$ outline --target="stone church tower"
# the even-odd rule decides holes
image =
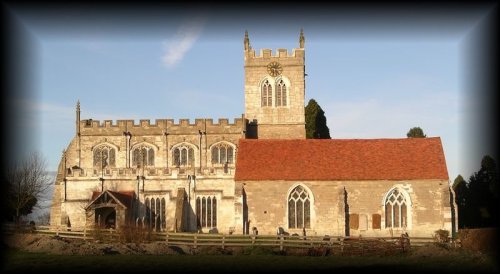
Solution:
[[[295,48],[290,55],[286,49],[278,49],[275,56],[270,49],[260,49],[260,55],[255,56],[255,50],[251,48],[248,33],[245,31],[244,46],[245,93],[245,117],[249,122],[246,134],[248,138],[269,139],[305,139],[305,118],[304,114],[305,82],[305,66],[304,37],[301,29],[299,41],[299,48]]]

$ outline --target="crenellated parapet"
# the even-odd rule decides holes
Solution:
[[[260,50],[258,54],[256,54],[256,50],[251,47],[249,38],[247,32],[245,32],[244,45],[244,55],[245,67],[256,66],[261,66],[265,63],[273,61],[278,61],[287,66],[304,65],[305,56],[304,47],[304,37],[302,29],[301,31],[299,41],[299,48],[294,48],[290,54],[287,49],[279,48],[274,52],[270,49],[265,48]]]
[[[263,59],[268,58],[266,59],[273,58],[303,58],[304,56],[304,49],[302,48],[296,48],[292,49],[292,53],[290,54],[289,55],[288,49],[280,48],[279,48],[274,52],[270,49],[260,49],[259,53],[257,56],[255,49],[251,49],[247,51],[246,57],[254,59],[256,58]]]
[[[305,57],[304,48],[298,48],[292,49],[292,53],[290,55],[287,49],[280,48],[274,52],[270,49],[260,49],[259,55],[256,55],[255,49],[251,49],[245,52],[245,67],[254,66],[261,66],[268,63],[272,61],[278,61],[284,65],[289,66],[293,66],[295,65],[300,66],[304,66]]]
[[[200,118],[196,118],[193,123],[188,119],[179,119],[177,123],[172,119],[156,119],[152,124],[150,119],[142,119],[137,122],[134,120],[106,120],[102,121],[90,119],[81,120],[79,129],[82,136],[89,135],[122,135],[126,132],[135,135],[152,135],[177,134],[198,134],[200,130],[209,133],[228,133],[241,134],[245,129],[246,124],[244,118],[235,118],[232,123],[226,118],[219,118],[215,123],[213,119]]]

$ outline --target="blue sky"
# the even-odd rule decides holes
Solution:
[[[266,24],[249,16],[224,16],[208,11],[165,12],[167,18],[155,13],[125,20],[118,15],[107,20],[98,13],[91,13],[89,19],[73,10],[69,13],[50,13],[58,16],[42,16],[31,10],[13,9],[13,13],[33,41],[30,47],[33,67],[30,96],[15,98],[15,102],[25,109],[26,126],[34,130],[31,149],[40,151],[47,159],[49,170],[56,170],[63,150],[75,135],[75,106],[78,99],[81,103],[81,118],[99,120],[138,119],[193,118],[239,118],[244,111],[243,33],[248,29],[251,46],[257,50],[264,48],[286,48],[290,51],[298,46],[299,30],[304,28],[306,57],[306,102],[313,97],[324,109],[332,138],[404,138],[411,127],[420,126],[428,136],[440,136],[443,144],[450,180],[461,174],[467,179],[478,168],[483,155],[489,153],[488,148],[477,145],[474,135],[464,133],[475,127],[480,103],[467,84],[468,68],[471,40],[489,10],[481,8],[464,14],[425,14],[424,20],[418,15],[405,22],[404,14],[382,13],[366,17],[363,12],[352,12],[348,16],[340,12],[322,13],[318,16],[309,15],[295,20],[282,20],[274,24]]]

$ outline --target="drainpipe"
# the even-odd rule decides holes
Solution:
[[[199,165],[200,171],[201,173],[202,167],[202,138],[204,134],[206,137],[206,131],[203,131],[199,130],[200,139],[199,140]]]
[[[64,183],[64,200],[62,201],[66,201],[67,197],[67,180],[66,175],[67,170],[66,163],[66,150],[63,150],[64,169],[63,173],[64,177],[63,181]]]
[[[166,155],[165,153],[166,169],[168,170],[169,165],[168,164],[169,151],[168,146],[168,136],[169,134],[165,129],[164,133],[166,146],[165,151]]]
[[[130,168],[130,145],[131,133],[128,131],[124,131],[123,134],[126,138],[126,149],[125,147],[126,153],[126,168]]]

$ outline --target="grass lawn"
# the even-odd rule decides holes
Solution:
[[[498,271],[497,262],[492,257],[476,256],[466,253],[458,253],[451,256],[427,257],[418,257],[403,255],[380,257],[373,257],[359,256],[355,257],[341,256],[312,257],[308,256],[249,255],[119,255],[86,256],[76,255],[58,255],[9,250],[3,254],[2,273],[11,272],[35,271],[39,273],[47,273],[44,271],[71,272],[78,272],[103,271],[107,273],[118,272],[162,270],[162,272],[172,272],[213,271],[238,273],[239,272],[294,272],[311,273],[349,270],[378,271],[433,272],[493,272]]]

